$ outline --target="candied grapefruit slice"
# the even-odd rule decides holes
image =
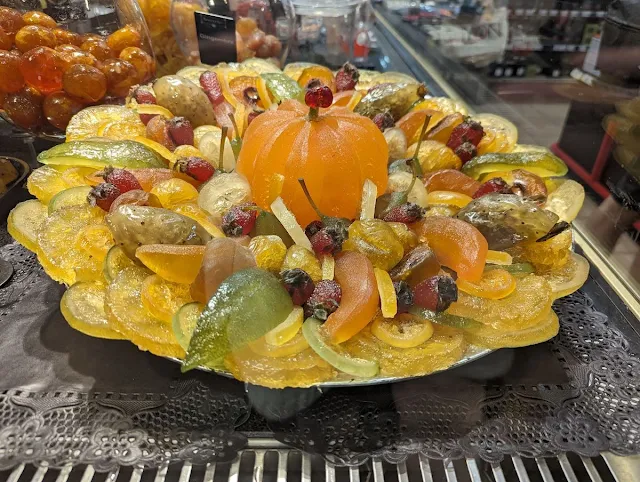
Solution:
[[[532,345],[544,342],[554,337],[559,332],[559,321],[557,316],[550,308],[544,313],[538,317],[536,322],[525,328],[512,330],[498,329],[493,328],[488,325],[474,324],[470,327],[464,330],[466,339],[474,345],[485,348],[496,349],[511,347],[513,348]]]

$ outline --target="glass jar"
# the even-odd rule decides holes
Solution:
[[[147,82],[155,77],[156,65],[145,20],[135,0],[96,1],[92,0],[73,0],[62,2],[13,2],[9,0],[0,0],[0,99],[3,117],[21,128],[34,133],[60,137],[71,117],[85,106],[107,103],[121,103],[133,85]]]

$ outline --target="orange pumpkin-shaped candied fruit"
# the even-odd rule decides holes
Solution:
[[[304,179],[313,199],[323,214],[351,219],[356,218],[360,207],[363,184],[367,178],[376,184],[378,193],[384,193],[387,185],[387,169],[388,151],[387,144],[381,132],[370,119],[352,112],[344,107],[331,107],[318,114],[316,109],[310,116],[310,108],[294,100],[286,100],[276,110],[268,111],[255,118],[246,130],[236,169],[247,178],[251,186],[254,203],[267,210],[279,190],[273,187],[282,184],[281,197],[303,227],[318,217],[306,198],[298,179]]]

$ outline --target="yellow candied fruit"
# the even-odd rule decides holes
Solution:
[[[166,281],[157,274],[153,274],[146,278],[142,284],[141,289],[141,300],[143,305],[152,316],[167,323],[171,323],[174,314],[181,306],[192,301],[188,284],[182,284]]]
[[[174,206],[179,204],[197,202],[198,198],[198,192],[195,187],[181,179],[173,178],[156,184],[152,189],[150,193],[155,195],[159,200],[163,207],[171,209]]]
[[[249,248],[252,252],[255,258],[257,266],[261,268],[275,273],[279,272],[287,254],[287,248],[281,238],[275,235],[260,235],[253,238],[249,244]]]
[[[102,262],[107,253],[114,244],[113,235],[107,226],[103,224],[99,224],[97,225],[90,225],[83,228],[78,232],[75,241],[75,248],[86,251],[90,255]]]
[[[282,270],[288,270],[298,268],[308,273],[311,278],[315,283],[322,279],[322,270],[320,262],[311,251],[303,247],[297,245],[293,245],[288,249],[282,265]]]
[[[572,235],[571,228],[546,241],[541,242],[523,243],[507,250],[518,262],[528,262],[533,265],[537,273],[545,273],[563,267],[569,260],[571,255]]]
[[[412,249],[418,244],[419,240],[417,235],[404,223],[391,222],[387,223],[392,229],[402,244],[405,253],[409,252]]]

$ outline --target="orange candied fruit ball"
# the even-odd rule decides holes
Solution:
[[[247,38],[253,31],[257,29],[257,23],[255,19],[248,17],[240,17],[236,23],[236,30],[242,37]]]
[[[91,39],[82,43],[81,48],[84,51],[91,54],[100,61],[104,61],[114,57],[114,53],[107,44],[104,40],[95,40]]]
[[[13,44],[13,40],[14,36],[6,31],[1,27],[0,28],[0,50],[10,50]]]
[[[107,88],[107,80],[105,75],[97,68],[93,66],[81,64],[77,64],[72,66],[64,73],[63,80],[63,86],[65,91],[73,97],[83,102],[88,103],[98,102],[105,95]]]
[[[6,113],[15,124],[26,129],[33,129],[38,127],[43,123],[42,106],[42,99],[34,90],[27,87],[19,92],[8,94],[3,104],[3,107]]]
[[[8,93],[12,93],[17,92],[23,88],[25,84],[24,78],[20,70],[20,57],[17,53],[0,50],[0,91]]]
[[[46,27],[35,25],[29,25],[20,29],[16,34],[14,42],[18,50],[23,53],[38,47],[43,47],[54,48],[57,44],[56,38],[52,30]]]
[[[119,58],[128,62],[135,67],[137,74],[136,83],[142,83],[148,81],[155,75],[156,67],[155,61],[153,57],[142,49],[138,47],[127,47],[121,51]]]
[[[127,25],[114,32],[107,37],[107,44],[114,52],[119,53],[127,47],[140,47],[142,39],[140,32],[132,25]]]
[[[23,14],[22,17],[23,20],[26,25],[37,25],[49,28],[57,28],[57,22],[50,16],[43,12],[39,11],[30,11]]]
[[[81,51],[80,48],[72,44],[65,43],[63,44],[58,44],[55,48],[55,50],[61,53],[64,53],[77,52]]]
[[[108,94],[117,97],[125,97],[128,93],[131,87],[137,83],[137,78],[138,74],[135,68],[130,62],[119,59],[111,59],[104,62],[102,66],[102,71],[107,79],[107,90]]]
[[[47,47],[37,47],[25,53],[22,57],[20,65],[20,70],[26,82],[43,94],[47,94],[62,89],[62,78],[64,71],[64,63],[59,53],[52,49]]]
[[[6,32],[10,34],[14,35],[25,25],[24,21],[20,12],[14,9],[7,7],[0,7],[0,27]]]
[[[64,63],[64,69],[65,73],[72,65],[80,64],[93,66],[97,66],[98,62],[96,58],[92,55],[86,52],[78,50],[73,52],[61,52],[60,55]]]
[[[46,96],[46,97],[43,103],[43,108],[44,116],[50,124],[59,129],[64,130],[69,122],[72,116],[79,112],[84,107],[83,104],[63,92],[55,92]]]
[[[61,28],[54,28],[53,31],[59,45],[68,44],[78,47],[82,44],[82,37],[78,34],[74,32]]]

